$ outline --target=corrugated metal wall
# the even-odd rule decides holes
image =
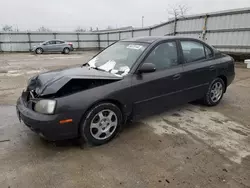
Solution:
[[[76,48],[85,49],[104,48],[116,41],[127,38],[142,36],[155,36],[172,35],[190,37],[199,38],[222,51],[236,53],[250,53],[250,8],[244,8],[246,9],[241,9],[212,13],[189,16],[157,25],[156,26],[140,29],[115,31],[102,33],[48,33],[0,33],[0,51],[27,51],[36,44],[51,39],[60,39],[72,42]]]

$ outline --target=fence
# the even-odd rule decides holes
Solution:
[[[93,33],[67,33],[63,32],[57,33],[42,33],[38,32],[24,33],[20,32],[16,33],[0,33],[0,51],[28,51],[35,45],[46,40],[55,39],[60,39],[72,42],[75,48],[82,49],[94,49],[106,47],[116,41],[119,40],[132,37],[145,36],[155,36],[172,35],[199,38],[212,45],[222,51],[232,53],[250,54],[250,8],[244,8],[246,9],[241,9],[219,12],[197,15],[188,16],[184,18],[181,18],[150,27],[138,29]]]

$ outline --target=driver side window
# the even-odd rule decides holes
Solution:
[[[152,63],[155,65],[156,69],[156,70],[160,70],[165,69],[178,65],[178,58],[177,51],[176,42],[164,42],[166,43],[162,43],[155,47],[153,50],[146,59],[145,62],[146,63]]]

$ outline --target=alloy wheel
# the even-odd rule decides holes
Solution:
[[[102,140],[107,139],[112,136],[115,131],[117,127],[118,123],[117,115],[113,111],[108,109],[109,110],[103,110],[96,114],[92,120],[91,121],[90,128],[90,132],[93,137],[98,140]]]
[[[210,93],[210,97],[212,101],[213,102],[215,103],[219,101],[221,98],[223,94],[223,86],[221,82],[215,82],[212,87]]]

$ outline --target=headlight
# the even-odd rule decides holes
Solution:
[[[35,104],[34,109],[35,111],[43,114],[53,114],[55,109],[56,103],[56,101],[54,100],[41,100],[39,101]]]

